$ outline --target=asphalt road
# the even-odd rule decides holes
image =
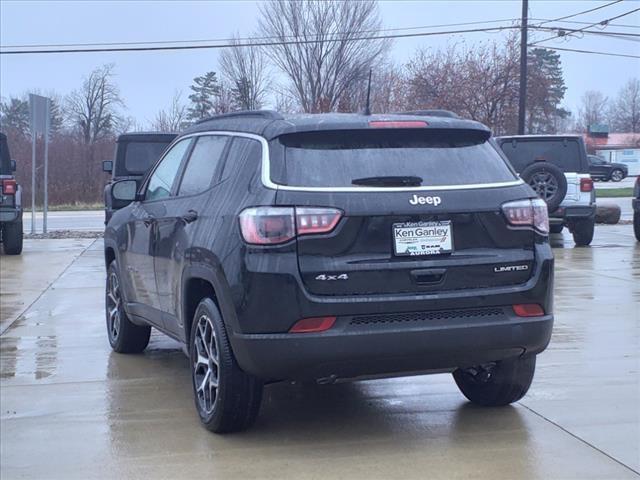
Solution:
[[[265,400],[256,426],[248,432],[225,436],[212,435],[199,425],[192,398],[188,362],[177,343],[155,332],[144,355],[121,355],[110,352],[105,332],[103,304],[104,267],[100,240],[27,240],[23,256],[0,259],[0,477],[4,480],[17,478],[50,479],[131,478],[307,479],[354,478],[442,479],[469,478],[514,479],[640,479],[640,244],[635,241],[630,225],[598,227],[591,248],[575,248],[569,236],[552,236],[556,258],[556,324],[549,349],[539,356],[536,376],[529,394],[514,406],[490,409],[474,407],[466,402],[448,374],[319,386],[276,384],[265,388]]]

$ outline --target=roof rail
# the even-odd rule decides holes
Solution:
[[[199,124],[213,120],[235,118],[249,117],[276,120],[283,120],[284,118],[281,114],[275,111],[271,110],[246,110],[244,111],[238,111],[215,115],[198,121],[194,124]]]
[[[398,112],[398,114],[403,115],[429,116],[441,117],[456,118],[460,118],[459,115],[454,112],[448,110],[438,109],[428,109],[424,110],[417,110],[402,112]]]

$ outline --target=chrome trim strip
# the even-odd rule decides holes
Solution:
[[[178,137],[175,141],[191,137],[214,135],[221,135],[241,137],[253,139],[261,142],[262,146],[262,165],[261,179],[263,186],[270,189],[288,191],[315,192],[332,192],[336,193],[343,192],[402,192],[425,191],[442,191],[475,189],[496,188],[521,185],[525,183],[522,179],[518,178],[512,181],[476,184],[452,185],[407,187],[309,187],[289,186],[277,184],[272,181],[270,177],[270,170],[269,147],[268,141],[264,137],[254,134],[241,132],[221,131],[204,131],[190,134]]]

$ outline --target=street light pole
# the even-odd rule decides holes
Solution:
[[[528,18],[528,0],[522,0],[521,38],[520,53],[520,68],[519,91],[518,129],[518,134],[525,134],[525,117],[526,107],[527,85],[527,40]]]

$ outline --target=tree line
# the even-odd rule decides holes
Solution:
[[[89,73],[77,88],[65,95],[47,93],[52,100],[50,160],[50,198],[53,203],[100,202],[106,176],[100,173],[101,160],[112,157],[115,137],[120,133],[133,130],[179,131],[196,121],[221,113],[269,107],[282,112],[361,112],[366,100],[368,76],[372,70],[371,112],[392,112],[441,107],[486,124],[497,134],[515,133],[517,125],[519,70],[519,40],[515,35],[477,44],[458,43],[439,50],[424,46],[414,52],[406,63],[400,65],[391,58],[392,42],[387,39],[360,40],[381,30],[382,22],[376,0],[352,2],[308,0],[272,0],[262,4],[254,36],[267,40],[265,47],[245,46],[237,35],[233,41],[234,47],[221,50],[217,70],[209,70],[194,78],[186,96],[179,88],[149,123],[143,124],[127,114],[126,105],[115,80],[115,64],[104,65]],[[640,131],[640,79],[631,79],[615,99],[608,99],[598,92],[586,92],[576,115],[561,106],[566,89],[559,55],[549,50],[534,47],[529,52],[526,129],[530,133],[554,133],[568,131],[585,131],[590,124],[609,123],[613,131]],[[27,189],[31,172],[28,100],[26,96],[3,99],[0,103],[0,128],[8,135],[13,157],[19,162],[18,178]]]

